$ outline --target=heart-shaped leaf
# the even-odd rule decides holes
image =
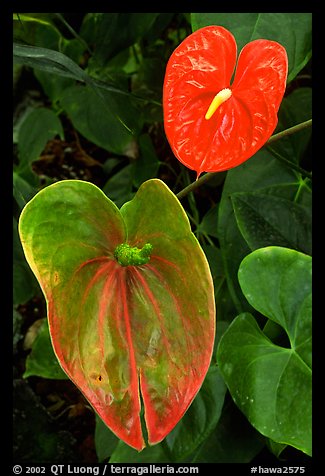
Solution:
[[[42,190],[26,205],[20,217],[19,230],[26,258],[39,281],[47,301],[50,332],[54,349],[64,371],[80,389],[100,416],[115,434],[131,446],[139,450],[145,446],[140,420],[141,394],[149,444],[158,443],[168,434],[184,414],[202,384],[210,363],[215,333],[215,310],[213,284],[207,260],[190,228],[188,218],[176,197],[162,181],[154,179],[144,183],[132,200],[119,209],[93,184],[76,180],[58,182]]]
[[[267,247],[255,251],[243,259],[239,271],[239,281],[246,298],[253,307],[279,325],[286,331],[290,344],[288,348],[276,345],[266,337],[251,314],[243,312],[232,322],[220,340],[217,357],[221,372],[235,402],[251,423],[259,432],[277,442],[293,446],[311,455],[311,257],[294,250],[278,247]]]

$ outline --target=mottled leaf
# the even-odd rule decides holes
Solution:
[[[20,235],[27,260],[38,279],[46,298],[50,331],[54,350],[63,369],[80,389],[110,429],[129,445],[139,450],[145,446],[140,419],[142,397],[149,444],[158,443],[171,431],[186,411],[202,384],[210,363],[215,335],[215,308],[212,278],[206,258],[190,228],[188,218],[176,197],[162,181],[154,179],[144,183],[132,200],[119,209],[93,184],[75,180],[62,181],[43,189],[25,206],[20,219]]]

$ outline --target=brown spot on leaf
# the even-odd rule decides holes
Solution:
[[[97,384],[101,384],[103,381],[103,376],[100,374],[96,373],[92,373],[90,376],[93,381]]]

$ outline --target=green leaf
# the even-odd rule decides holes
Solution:
[[[223,279],[224,275],[220,251],[217,247],[212,245],[202,244],[202,248],[208,260],[211,272],[214,282],[215,293],[218,288],[219,281]]]
[[[14,171],[13,174],[13,196],[17,204],[20,211],[33,196],[35,195],[36,191],[28,182]]]
[[[133,187],[134,171],[134,165],[135,164],[131,163],[122,168],[122,169],[111,177],[105,184],[103,188],[103,192],[119,207],[130,200],[131,200],[134,195]]]
[[[214,366],[209,369],[204,382],[199,392],[191,405],[181,420],[167,436],[165,441],[174,462],[184,462],[194,451],[209,435],[216,426],[220,417],[223,406],[226,391],[226,387],[218,368]]]
[[[295,195],[300,190],[301,186],[300,180],[293,171],[279,162],[267,151],[262,149],[250,159],[240,166],[228,171],[224,185],[221,200],[219,206],[217,232],[220,244],[225,273],[230,295],[237,309],[237,312],[250,311],[246,300],[243,295],[239,285],[237,275],[239,266],[243,258],[251,251],[246,241],[243,237],[238,227],[232,204],[231,197],[233,193],[244,192],[251,192],[268,189],[271,194],[273,186],[276,190],[276,194],[281,188],[285,190],[288,186],[290,196]],[[288,197],[287,192],[279,192],[286,198]]]
[[[191,461],[193,463],[249,463],[261,450],[265,443],[264,439],[248,422],[244,416],[231,401],[226,401],[219,421],[215,429],[207,439],[193,455]]]
[[[45,93],[52,102],[55,103],[59,100],[65,89],[75,84],[75,80],[71,78],[60,76],[54,74],[50,74],[46,71],[36,68],[34,70],[34,74],[37,79],[40,83]],[[60,43],[60,51],[73,60],[76,64],[80,64],[82,60],[85,48],[85,46],[77,39],[73,39],[71,40],[66,40]]]
[[[85,181],[69,180],[55,183],[41,190],[25,207],[20,218],[19,230],[26,257],[41,286],[47,301],[50,332],[55,353],[64,371],[80,389],[99,415],[117,436],[139,451],[144,447],[140,418],[141,405],[140,392],[142,397],[149,444],[155,444],[164,439],[182,417],[202,385],[212,357],[215,329],[215,307],[212,278],[206,258],[191,230],[186,214],[176,197],[162,181],[153,178],[141,185],[134,198],[120,209],[94,185]],[[153,246],[149,262],[138,266],[131,262],[128,266],[118,264],[115,255],[116,248],[124,242],[132,248],[142,249],[147,243]]]
[[[108,60],[119,52],[133,44],[151,28],[159,13],[96,13],[94,14],[88,14],[84,20],[80,34],[89,43],[94,45],[94,50],[93,61],[98,65],[104,66]]]
[[[238,272],[239,283],[246,297],[252,306],[262,314],[283,327],[287,332],[291,346],[305,361],[311,368],[311,290],[312,258],[296,251],[279,247],[266,247],[252,253],[243,260]]]
[[[36,293],[39,289],[38,284],[25,259],[23,251],[18,234],[18,225],[16,219],[13,217],[13,304],[16,305],[23,304],[30,300]]]
[[[140,452],[129,446],[121,440],[118,444],[109,461],[110,464],[115,463],[166,463],[170,462],[170,458],[162,443],[152,446],[148,446]]]
[[[157,17],[155,19],[150,26],[149,31],[145,32],[144,39],[149,42],[153,42],[158,39],[160,39],[163,32],[168,26],[172,20],[175,13],[159,13]]]
[[[34,22],[39,23],[45,25],[51,25],[51,14],[45,13],[46,14],[40,13],[18,13],[20,14],[14,13],[13,16],[13,20],[19,22],[19,23],[26,22]]]
[[[247,417],[251,424],[261,433],[281,443],[293,446],[311,455],[310,441],[311,437],[311,384],[309,372],[299,358],[290,349],[286,349],[276,346],[269,341],[260,330],[253,317],[248,313],[243,313],[237,317],[229,327],[220,344],[218,358],[221,370],[235,402]]]
[[[52,110],[44,108],[36,108],[26,118],[20,128],[18,143],[19,155],[20,161],[29,163],[38,158],[48,141],[57,135],[63,140],[64,138],[64,134],[61,122],[57,116]]]
[[[218,238],[217,233],[218,211],[218,206],[214,204],[207,212],[203,217],[197,229],[197,232],[200,233],[206,234]]]
[[[109,151],[121,154],[125,154],[132,140],[132,134],[137,133],[141,125],[136,121],[137,111],[128,98],[120,97],[107,91],[102,90],[99,96],[92,86],[71,86],[66,89],[60,99],[61,105],[72,121],[75,127],[82,135],[95,144]]]
[[[33,344],[31,353],[28,356],[26,360],[26,369],[23,375],[24,379],[31,376],[38,376],[49,379],[66,379],[68,378],[60,366],[53,349],[50,337],[48,323],[46,319],[45,319]]]
[[[48,72],[48,73],[74,79],[87,83],[89,79],[88,75],[71,59],[63,53],[47,48],[16,44],[13,44],[13,59],[15,63],[23,64],[35,68]]]
[[[220,321],[231,321],[236,311],[229,292],[222,260],[222,256],[219,248],[211,245],[202,245],[202,247],[208,260],[214,284],[215,298],[216,304],[218,311],[218,330],[215,345],[220,335]]]
[[[16,45],[19,46],[33,45],[35,47],[44,47],[50,49],[56,50],[59,48],[59,44],[63,39],[51,20],[50,14],[46,14],[42,16],[38,14],[21,14],[13,24],[14,55],[19,54],[20,55],[24,50],[16,49]]]
[[[267,440],[267,445],[271,452],[279,459],[279,458],[281,454],[287,446],[286,444],[277,443],[270,439]]]
[[[108,459],[114,451],[119,441],[117,437],[112,432],[98,415],[96,413],[95,437],[94,435],[96,453],[98,458],[98,462],[102,462]]]
[[[312,225],[311,212],[306,208],[298,204],[284,198],[262,193],[258,192],[243,192],[231,194],[231,197],[238,226],[242,234],[251,250],[271,245],[282,246],[295,249],[306,253],[311,254],[312,241],[311,226]]]
[[[141,134],[138,140],[140,151],[140,156],[136,160],[134,168],[134,184],[137,188],[145,181],[156,177],[159,168],[160,162],[157,156],[156,152],[149,134]]]
[[[261,38],[276,41],[283,45],[286,49],[289,63],[288,82],[292,80],[307,63],[311,57],[312,51],[312,13],[191,13],[191,20],[193,31],[205,26],[212,25],[219,25],[228,29],[235,37],[239,53],[246,44],[253,40]]]
[[[20,127],[18,141],[19,165],[15,171],[20,175],[30,171],[30,164],[34,161],[38,159],[48,142],[57,135],[63,140],[64,138],[64,132],[60,120],[52,110],[44,108],[37,108],[30,112]]]
[[[119,94],[127,97],[131,97],[131,94],[124,90],[115,87],[100,81],[96,80],[91,77],[70,58],[66,55],[58,51],[52,49],[26,45],[14,44],[13,49],[13,59],[15,64],[23,64],[46,72],[50,74],[58,75],[65,78],[70,78],[85,83],[93,88],[98,96],[101,97],[101,89]]]
[[[37,79],[40,83],[46,96],[54,103],[58,102],[61,96],[67,88],[74,85],[74,80],[64,77],[60,77],[56,75],[52,75],[45,71],[35,69],[34,74]]]
[[[217,357],[221,372],[235,402],[251,423],[259,432],[278,443],[290,445],[310,455],[311,451],[311,257],[293,250],[279,247],[268,247],[254,251],[243,260],[238,273],[240,284],[247,299],[256,310],[281,326],[286,331],[290,344],[289,348],[273,344],[263,333],[252,315],[248,313],[242,313],[232,322],[220,340]]]
[[[299,87],[283,99],[279,111],[279,121],[275,132],[279,132],[306,121],[312,118],[312,89],[305,87]],[[308,127],[301,131],[287,136],[267,146],[268,150],[277,154],[278,154],[288,160],[299,164],[311,138],[312,128]]]

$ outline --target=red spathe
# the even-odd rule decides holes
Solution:
[[[277,42],[263,39],[252,41],[243,48],[239,56],[233,83],[230,82],[236,66],[237,48],[235,38],[229,31],[220,26],[209,26],[200,29],[190,35],[178,46],[169,59],[166,70],[163,92],[164,126],[167,138],[175,155],[184,165],[197,172],[198,177],[202,172],[214,172],[227,170],[241,164],[257,152],[271,136],[277,124],[277,114],[285,91],[288,68],[288,61],[285,48]],[[210,119],[204,118],[215,95],[225,88],[231,89],[231,96],[218,107]]]

